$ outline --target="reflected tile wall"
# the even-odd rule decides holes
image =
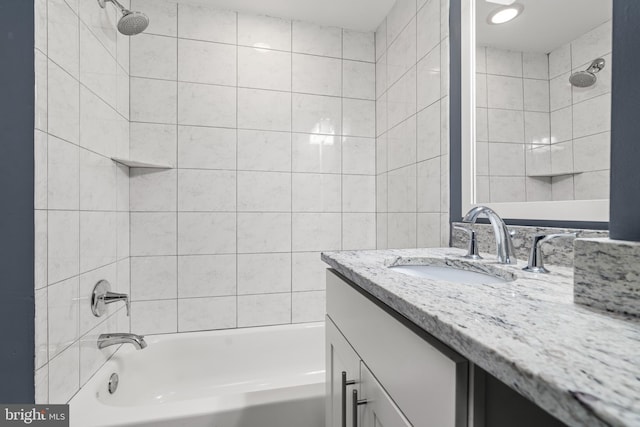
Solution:
[[[36,5],[36,124],[35,153],[36,197],[35,201],[36,329],[36,361],[35,384],[36,403],[66,403],[109,357],[112,351],[98,351],[95,345],[97,334],[104,332],[129,332],[129,321],[124,315],[124,307],[110,306],[106,316],[97,319],[91,312],[88,297],[95,283],[103,278],[109,280],[114,291],[129,293],[129,170],[112,163],[111,156],[127,157],[129,153],[129,39],[116,36],[117,11],[111,8],[102,9],[92,2],[74,2],[75,8],[63,0],[37,0]]]
[[[375,172],[375,98],[376,76],[374,34],[275,18],[223,11],[184,3],[132,0],[133,8],[147,11],[152,22],[145,36],[131,38],[131,154],[175,165],[177,170],[131,171],[132,329],[139,333],[180,332],[322,320],[324,315],[324,267],[319,255],[320,250],[371,249],[376,247]]]
[[[609,176],[611,77],[611,22],[607,21],[596,28],[547,54],[509,51],[486,47],[477,48],[477,118],[476,122],[478,189],[482,201],[493,202],[526,200],[530,201],[608,199]],[[572,72],[586,69],[591,61],[599,57],[605,58],[606,66],[598,75],[596,84],[587,88],[573,87],[568,80]]]
[[[398,0],[376,32],[376,80],[375,85],[376,107],[376,248],[396,248],[449,246],[448,196],[448,121],[448,1],[434,0],[420,1]]]

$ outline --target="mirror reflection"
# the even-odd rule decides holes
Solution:
[[[476,201],[480,203],[609,199],[611,89],[611,9],[611,0],[476,0]]]

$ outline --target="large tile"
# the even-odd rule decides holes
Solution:
[[[437,46],[440,41],[440,4],[439,0],[428,0],[424,6],[418,11],[417,18],[417,49],[418,59],[421,58]]]
[[[416,86],[416,69],[413,68],[403,76],[400,80],[390,87],[387,93],[388,110],[388,127],[391,128],[416,113],[416,97],[417,93]]]
[[[178,73],[177,71],[178,63],[182,64],[186,59],[181,55],[188,52],[188,48],[180,44],[180,63],[178,60],[178,43],[175,38],[148,34],[143,33],[130,38],[130,75],[134,77],[157,78],[157,79],[176,80]]]
[[[551,112],[550,117],[551,142],[554,143],[571,140],[573,136],[573,109],[570,107]]]
[[[419,213],[417,217],[417,246],[421,248],[434,247],[441,247],[440,230],[440,214],[432,213]]]
[[[381,57],[387,50],[387,21],[385,17],[378,27],[375,32],[375,53],[377,62]]]
[[[342,29],[335,27],[328,27],[300,21],[293,21],[292,30],[292,48],[294,52],[341,58],[342,56]]]
[[[324,290],[326,281],[326,265],[320,258],[321,252],[301,252],[292,254],[292,291]]]
[[[553,111],[570,106],[572,103],[572,86],[569,81],[570,73],[565,73],[550,80],[549,84],[550,90],[550,111]]]
[[[292,73],[291,75],[292,62],[291,53],[251,47],[238,47],[238,86],[243,87],[262,89],[268,89],[284,91],[290,91],[292,86]]]
[[[601,95],[601,96],[573,105],[573,137],[578,138],[608,131],[611,129],[611,97],[608,95]]]
[[[149,26],[145,31],[146,33],[170,36],[177,36],[177,6],[176,2],[172,1],[142,0],[131,0],[133,10],[142,10],[148,16],[150,21]]]
[[[179,170],[178,175],[178,211],[206,211],[210,212],[214,211],[227,212],[236,210],[236,172],[230,171],[198,170]]]
[[[375,212],[376,205],[375,200],[376,195],[375,188],[376,183],[375,176],[359,175],[342,175],[343,198],[342,209],[345,212]]]
[[[45,55],[47,54],[47,41],[48,35],[47,31],[48,25],[48,0],[36,0],[34,3],[34,13],[35,17],[34,34],[34,44],[35,48]]]
[[[183,38],[202,40],[232,44],[235,44],[237,39],[237,14],[233,12],[220,10],[204,5],[182,3],[178,5],[178,37]]]
[[[238,16],[238,45],[256,47],[266,49],[274,49],[286,51],[291,51],[291,22],[285,19],[241,13]]]
[[[251,295],[238,296],[238,327],[263,326],[267,325],[284,324],[291,322],[291,293],[281,293],[277,294]]]
[[[550,116],[548,113],[536,112],[527,112],[525,114],[525,143],[536,146],[543,145],[548,145],[550,142]]]
[[[566,44],[561,46],[549,53],[549,78],[552,79],[560,75],[571,71],[571,49],[570,44]]]
[[[610,146],[611,144],[609,131],[602,133],[574,140],[574,164],[575,170],[579,172],[590,171],[594,171],[610,169],[611,165],[610,160]]]
[[[118,148],[128,144],[129,134],[128,121],[118,114],[117,111],[92,92],[84,87],[81,87],[80,94],[80,145],[83,147],[107,157],[127,155],[129,153],[120,153]]]
[[[47,309],[48,329],[49,359],[53,358],[67,348],[77,340],[79,336],[79,281],[78,276],[70,279],[57,283],[48,287],[48,300]]]
[[[292,185],[292,208],[294,212],[341,212],[341,176],[337,174],[322,174],[300,173],[294,173]]]
[[[343,113],[342,124],[342,133],[347,136],[368,137],[375,137],[375,102],[367,100],[349,99],[344,98],[342,102],[342,109]]]
[[[341,214],[337,213],[294,213],[292,216],[292,234],[293,252],[341,250]]]
[[[284,252],[291,251],[291,213],[238,213],[238,253],[261,253]]]
[[[416,212],[417,207],[416,202],[416,166],[412,165],[388,172],[388,206],[389,212],[401,213]]]
[[[48,143],[48,164],[47,171],[48,205],[49,209],[79,209],[79,150],[77,146],[50,135]]]
[[[185,299],[178,299],[178,332],[184,332],[208,330],[225,329],[236,327],[236,296],[226,296],[224,297]]]
[[[77,343],[67,349],[57,357],[53,358],[49,364],[49,404],[66,404],[79,389],[79,365],[80,361],[79,352],[79,344]]]
[[[421,60],[419,62],[417,66],[417,109],[420,110],[431,105],[440,99],[440,86],[441,80],[440,53],[439,49],[435,49]]]
[[[238,172],[238,183],[237,188],[238,202],[237,211],[252,212],[267,212],[274,211],[285,212],[291,210],[291,174],[279,172]]]
[[[116,212],[102,212],[80,211],[80,272],[82,273],[116,261],[117,257],[116,253],[117,249],[117,233]]]
[[[167,212],[176,210],[177,186],[176,170],[153,169],[143,168],[133,168],[130,173],[130,207],[131,211],[148,212]]]
[[[527,111],[531,111],[548,112],[550,109],[550,101],[549,82],[542,80],[524,79],[524,109]]]
[[[238,148],[237,152],[238,158],[238,170],[283,171],[291,171],[291,133],[285,132],[257,131],[249,130],[238,130]]]
[[[501,76],[487,75],[488,108],[518,110],[523,110],[523,79],[510,77]]]
[[[34,344],[35,358],[34,360],[35,368],[38,369],[45,365],[48,361],[48,292],[47,288],[35,290],[34,297],[35,312],[34,331]]]
[[[118,260],[126,260],[130,255],[130,220],[128,212],[116,212],[116,255]]]
[[[48,404],[49,398],[49,365],[47,364],[40,368],[35,371],[34,378],[34,399],[36,404]]]
[[[573,141],[568,141],[566,142],[559,143],[551,145],[551,171],[555,174],[569,174],[574,171],[573,158]]]
[[[404,248],[415,248],[417,244],[417,213],[390,213],[388,216],[388,240],[387,245],[389,249]]]
[[[552,192],[551,177],[536,177],[532,178],[528,177],[526,180],[526,198],[527,202],[532,201],[551,201],[552,197]]]
[[[523,111],[501,110],[489,109],[488,114],[488,118],[489,140],[493,142],[503,142],[524,143],[524,116]]]
[[[491,202],[495,203],[504,202],[524,202],[526,199],[526,192],[525,177],[490,177],[490,182]]]
[[[440,155],[440,129],[441,111],[440,104],[438,101],[417,114],[416,124],[417,140],[417,161],[429,159]]]
[[[251,89],[238,89],[238,128],[258,130],[287,131],[291,130],[291,94],[286,92],[281,92]]]
[[[131,101],[130,105],[131,109],[130,113],[132,121],[173,124],[177,123],[176,111],[177,95],[177,86],[176,82],[136,78],[130,78],[130,85]]]
[[[79,135],[79,121],[80,117],[79,94],[80,89],[79,82],[61,68],[51,61],[48,62],[48,126],[49,134],[74,143],[78,143]]]
[[[514,77],[523,77],[523,67],[522,54],[521,52],[499,49],[491,47],[488,47],[486,51],[487,69],[487,73],[491,74]]]
[[[489,172],[492,177],[499,176],[525,176],[525,163],[524,144],[510,144],[492,143],[489,143]]]
[[[236,215],[233,213],[208,213],[180,212],[178,215],[178,255],[210,255],[230,253],[236,252]]]
[[[292,63],[292,90],[297,92],[320,95],[324,95],[341,96],[342,61],[338,59],[322,57],[313,55],[293,54]]]
[[[49,0],[47,5],[48,23],[48,57],[62,68],[73,76],[77,78],[79,74],[79,21],[78,17],[70,7],[66,4],[64,0]]]
[[[341,173],[341,144],[340,137],[328,135],[293,134],[292,149],[292,169],[294,172],[337,173]]]
[[[183,168],[222,169],[235,169],[236,163],[236,129],[178,126],[178,167]]]
[[[133,159],[143,159],[148,162],[168,165],[171,166],[176,166],[176,150],[177,138],[175,125],[171,125],[148,123],[140,123],[132,122],[130,128],[130,157]]]
[[[342,250],[364,250],[376,248],[376,213],[343,213],[342,236]]]
[[[74,0],[78,6],[81,25],[85,24],[99,40],[102,45],[109,51],[112,56],[116,57],[117,53],[118,37],[117,24],[120,14],[114,7],[96,8],[95,3],[90,0]],[[124,6],[128,7],[128,1],[124,1]],[[67,0],[68,4],[74,2]]]
[[[129,74],[119,66],[117,66],[116,97],[116,108],[117,112],[123,116],[126,120],[130,120],[130,95]]]
[[[523,78],[549,80],[549,58],[547,54],[543,53],[535,53],[525,52],[523,55]]]
[[[341,109],[341,98],[323,96],[299,94],[293,93],[292,98],[293,115],[292,118],[293,123],[292,130],[296,132],[331,135],[340,135],[342,131]]]
[[[68,278],[79,274],[79,213],[76,211],[49,211],[48,216],[48,280],[49,284],[55,283]]]
[[[321,321],[325,318],[326,310],[325,295],[325,291],[314,291],[310,292],[296,292],[292,294],[292,323],[314,322]]]
[[[132,301],[137,301],[167,299],[174,299],[178,296],[177,273],[177,257],[173,256],[160,256],[158,257],[135,257],[131,258],[131,292],[130,296]]]
[[[34,66],[35,78],[35,91],[34,95],[35,99],[35,110],[34,125],[35,129],[45,132],[48,130],[48,58],[41,52],[37,50],[35,52]]]
[[[236,88],[230,87],[188,83],[178,82],[178,124],[185,125],[226,127],[236,127]]]
[[[574,67],[583,64],[589,63],[598,57],[611,53],[612,49],[612,21],[609,20],[571,42],[571,62]]]
[[[224,85],[235,85],[237,81],[237,50],[235,46],[230,45],[189,40],[179,39],[177,57],[178,55],[178,80],[184,82],[191,82]]]
[[[97,155],[87,150],[82,149],[80,152],[80,210],[108,210],[113,211],[117,209],[116,180],[116,167],[114,163],[111,159]]]
[[[416,0],[397,0],[387,16],[387,27],[386,31],[387,35],[387,45],[389,46],[398,36],[404,28],[416,14],[417,10],[417,5]]]
[[[441,180],[440,158],[435,158],[417,164],[417,211],[422,212],[435,213],[440,212]]]
[[[177,332],[177,300],[172,300],[145,301],[137,302],[133,302],[131,306],[131,330],[138,334],[148,335],[152,334],[171,333]]]
[[[131,256],[164,255],[176,255],[176,213],[131,213]]]
[[[343,58],[346,59],[375,63],[375,47],[374,32],[364,32],[348,30],[344,29],[343,32]]]
[[[47,275],[48,253],[47,255],[48,241],[48,212],[45,210],[34,210],[34,286],[36,290],[47,286],[48,282]]]
[[[178,256],[178,297],[181,298],[215,296],[236,295],[236,254],[228,254],[226,255],[210,255]]]
[[[412,117],[388,131],[388,167],[390,171],[416,162],[416,126],[417,126],[415,117]],[[438,131],[439,129],[439,120],[438,122]]]
[[[375,139],[371,138],[349,137],[342,138],[342,172],[350,174],[360,174],[375,175],[375,170],[376,152]]]
[[[607,170],[603,171],[590,172],[577,175],[574,177],[575,183],[575,200],[588,200],[609,199],[610,180],[610,171]]]
[[[388,84],[392,85],[416,63],[416,21],[414,18],[394,41],[389,46],[387,54],[387,74]]]
[[[386,92],[388,88],[387,75],[387,57],[385,53],[375,64],[375,81],[376,99],[378,99]]]
[[[291,291],[291,253],[274,253],[272,254],[248,254],[238,255],[238,295],[289,292]]]

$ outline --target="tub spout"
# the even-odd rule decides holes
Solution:
[[[134,334],[126,333],[111,333],[109,334],[101,334],[98,338],[97,344],[99,349],[102,349],[109,346],[114,345],[128,343],[132,344],[137,350],[144,349],[147,345],[144,339],[144,336]]]

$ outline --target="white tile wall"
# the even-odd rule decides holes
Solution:
[[[376,218],[355,214],[346,221],[351,224],[360,221],[360,227],[343,232],[343,236],[358,241],[367,235],[366,228],[376,228],[377,248],[397,248],[435,246],[448,246],[448,196],[448,129],[448,1],[430,0],[417,2],[413,0],[398,0],[376,33],[376,181],[358,182],[357,187],[369,185],[376,188]],[[355,182],[343,186],[343,193],[354,187]],[[374,201],[361,200],[363,207]]]
[[[131,171],[131,291],[134,302],[131,328],[138,333],[187,331],[321,320],[324,314],[324,267],[318,251],[375,248],[375,46],[373,33],[363,33],[268,17],[239,14],[188,4],[154,5],[147,1],[133,0],[134,7],[149,11],[158,24],[147,31],[145,38],[131,38],[131,153],[177,166],[177,170]]]
[[[116,9],[101,9],[91,2],[66,2],[62,0],[37,0],[36,5],[36,96],[35,175],[36,179],[35,214],[36,250],[35,254],[36,356],[36,403],[66,403],[106,360],[114,349],[100,352],[94,344],[99,333],[129,331],[128,319],[124,315],[124,307],[110,307],[105,317],[95,318],[90,311],[89,295],[96,282],[104,278],[111,282],[114,291],[129,292],[129,171],[112,163],[110,156],[129,156],[129,39],[116,37]]]

